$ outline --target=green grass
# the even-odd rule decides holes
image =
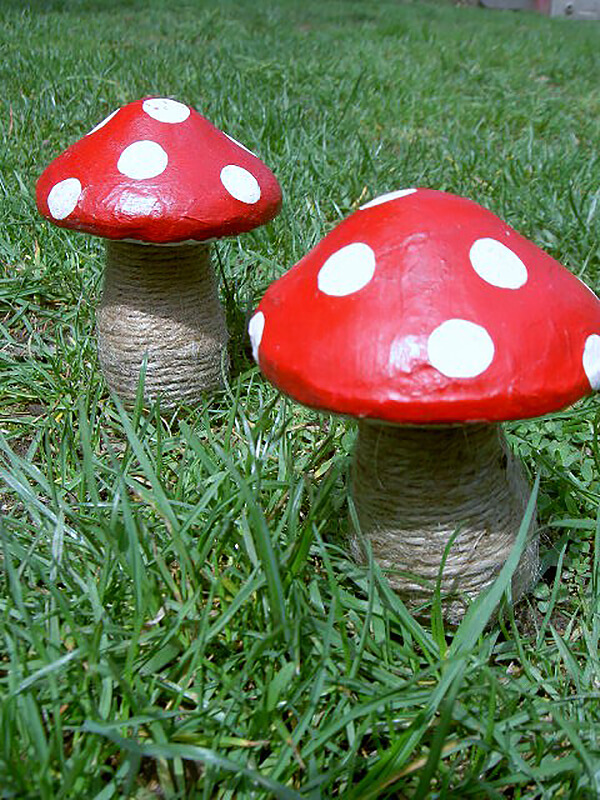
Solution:
[[[294,407],[262,380],[250,357],[244,323],[267,286],[362,200],[404,186],[425,185],[467,195],[498,213],[596,288],[600,288],[600,55],[598,26],[465,7],[327,0],[228,2],[3,1],[0,11],[0,266],[0,550],[0,798],[349,798],[595,798],[600,791],[600,523],[599,404],[594,397],[550,418],[511,425],[510,439],[538,480],[544,574],[535,595],[485,628],[509,579],[511,564],[455,633],[412,619],[374,564],[360,569],[345,554],[347,466],[354,434],[352,423]],[[201,406],[160,418],[157,408],[126,413],[108,395],[98,370],[92,320],[101,285],[102,243],[51,226],[37,216],[32,187],[49,160],[119,105],[148,94],[169,95],[192,104],[223,129],[260,153],[277,175],[286,193],[282,213],[269,226],[218,246],[227,284],[234,367],[228,388]]]

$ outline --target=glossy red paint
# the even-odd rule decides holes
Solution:
[[[319,409],[400,424],[439,424],[504,420],[537,416],[566,406],[600,385],[600,301],[578,278],[488,210],[467,199],[434,190],[418,189],[356,211],[327,235],[297,265],[270,286],[250,323],[253,345],[261,370],[274,385],[301,403]]]
[[[274,175],[259,158],[222,132],[196,111],[178,102],[163,98],[146,98],[123,106],[52,162],[39,178],[36,189],[37,204],[41,214],[55,224],[112,239],[128,239],[151,243],[169,243],[189,240],[202,241],[243,232],[267,222],[277,214],[281,204],[281,190]]]

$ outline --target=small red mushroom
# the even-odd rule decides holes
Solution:
[[[448,620],[459,621],[466,603],[494,580],[514,543],[530,491],[522,469],[508,449],[498,422],[536,416],[564,407],[600,386],[600,300],[574,275],[492,213],[468,199],[429,189],[407,189],[385,195],[363,206],[335,228],[293,268],[270,286],[248,326],[256,360],[265,376],[286,394],[309,407],[355,416],[359,421],[351,487],[362,534],[353,534],[352,553],[361,558],[361,535],[369,539],[375,557],[388,572],[391,584],[414,605],[424,602],[436,580],[446,549],[455,533],[441,577]],[[514,601],[534,583],[538,570],[538,538],[532,525],[528,546],[513,578],[512,595]]]
[[[107,239],[107,263],[103,294],[97,314],[100,362],[109,385],[128,405],[134,401],[142,363],[146,362],[145,393],[150,399],[161,394],[166,405],[197,400],[199,393],[220,386],[227,363],[227,332],[210,261],[210,240],[247,231],[272,219],[281,207],[281,190],[273,174],[252,152],[218,129],[194,109],[173,99],[150,97],[122,106],[54,160],[38,179],[36,194],[39,212],[54,224],[98,235]]]

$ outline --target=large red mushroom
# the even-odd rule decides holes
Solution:
[[[38,180],[36,192],[39,213],[55,224],[106,238],[107,261],[103,293],[96,317],[101,367],[109,385],[127,405],[135,399],[141,368],[145,362],[145,397],[161,396],[165,406],[197,400],[201,392],[219,387],[228,364],[226,347],[228,336],[210,258],[210,241],[248,231],[273,219],[281,205],[281,190],[273,174],[252,152],[221,131],[191,107],[172,99],[152,97],[127,104],[113,113],[51,163]]]
[[[445,552],[449,548],[441,580],[447,618],[455,623],[462,617],[468,601],[492,583],[505,561],[518,533],[530,490],[522,468],[507,446],[499,422],[537,416],[566,406],[600,386],[600,301],[578,278],[488,210],[467,199],[434,190],[408,189],[384,195],[363,206],[330,232],[309,254],[270,286],[250,322],[250,334],[257,363],[267,378],[287,395],[310,407],[358,417],[358,435],[353,464],[352,493],[361,529],[352,534],[352,554],[361,559],[366,539],[392,584],[415,608],[431,596]],[[512,596],[514,601],[531,587],[538,575],[538,538],[533,523],[522,559],[513,577]]]

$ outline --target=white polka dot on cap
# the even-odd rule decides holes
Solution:
[[[151,98],[143,101],[142,108],[144,112],[157,121],[172,124],[178,124],[184,122],[190,115],[190,108],[184,104],[174,100],[166,98]]]
[[[156,142],[149,140],[140,140],[131,144],[123,150],[118,160],[117,169],[124,175],[133,179],[140,180],[155,177],[163,173],[168,164],[168,156],[164,149]]]
[[[587,337],[584,348],[583,357],[583,367],[592,389],[596,391],[600,389],[600,335],[596,334],[592,334]]]
[[[494,344],[488,332],[481,326],[465,319],[450,319],[441,324],[429,335],[427,343],[427,355],[432,366],[445,376],[453,378],[471,378],[484,373],[493,361],[495,349]]]
[[[508,247],[496,239],[485,237],[476,240],[470,248],[469,257],[474,270],[486,282],[499,288],[517,289],[524,285],[528,279],[527,268],[521,259]]]
[[[386,193],[375,198],[361,206],[359,210],[363,210],[397,199],[413,194],[418,190],[414,188],[407,188]]]
[[[325,294],[337,297],[346,296],[357,292],[366,286],[371,280],[375,272],[376,264],[375,254],[370,246],[362,242],[356,242],[347,245],[338,250],[328,257],[319,271],[317,281],[319,290]]]
[[[117,203],[117,207],[120,214],[133,217],[146,216],[150,216],[154,210],[160,213],[161,205],[157,197],[153,194],[143,194],[125,189],[120,195]]]
[[[79,200],[82,190],[81,182],[76,177],[71,177],[61,181],[53,186],[48,195],[47,200],[48,208],[51,215],[54,219],[61,220],[69,216],[75,209]]]
[[[251,341],[253,358],[258,364],[258,352],[264,331],[266,321],[264,313],[259,311],[250,319],[248,330],[249,336]]]
[[[102,128],[117,114],[120,109],[117,109],[111,113],[106,117],[86,134],[88,136],[94,133]]]
[[[256,157],[256,154],[251,150],[233,137],[226,133],[224,135],[232,142],[239,147],[252,155]]]
[[[230,195],[241,202],[248,204],[253,204],[259,201],[261,196],[261,191],[259,183],[253,175],[247,170],[237,165],[229,164],[224,167],[221,171],[220,176],[221,183]]]

